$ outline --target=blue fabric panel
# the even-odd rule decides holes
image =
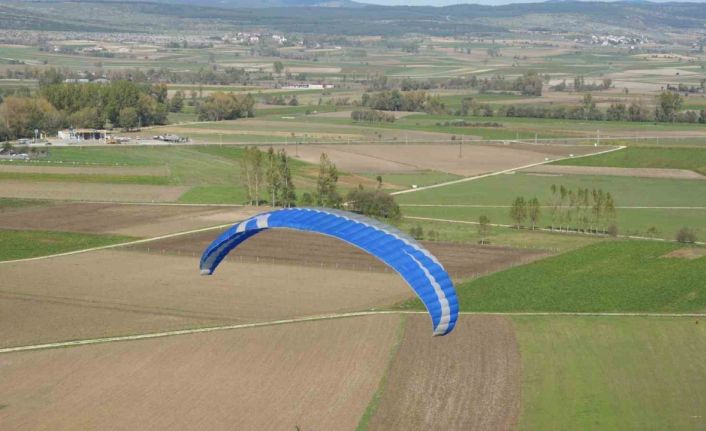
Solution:
[[[202,255],[200,266],[202,274],[212,274],[224,257],[242,242],[265,229],[278,228],[285,228],[318,233],[336,238],[362,249],[385,263],[401,275],[425,305],[432,321],[435,335],[445,335],[452,331],[458,317],[459,305],[453,284],[448,274],[436,258],[415,241],[397,230],[372,219],[355,214],[336,210],[312,208],[290,208],[263,213],[235,225],[229,229],[212,242]]]

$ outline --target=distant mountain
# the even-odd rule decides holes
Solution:
[[[0,28],[11,29],[101,31],[156,32],[171,31],[175,29],[220,32],[247,29],[269,29],[285,32],[309,34],[402,36],[412,34],[451,36],[473,34],[487,36],[544,28],[559,32],[635,32],[660,38],[676,31],[690,31],[703,32],[706,28],[706,7],[699,3],[652,3],[641,1],[598,2],[573,0],[535,3],[521,3],[499,6],[468,4],[442,7],[422,6],[385,6],[367,5],[349,0],[163,0],[140,1],[94,0],[46,0],[40,1],[0,0]]]
[[[360,4],[350,0],[155,0],[159,3],[165,3],[203,7],[226,8],[230,9],[257,8],[298,7],[341,7],[348,8],[361,6]],[[128,0],[134,2],[139,2],[139,0]]]

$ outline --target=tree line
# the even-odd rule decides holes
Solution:
[[[592,189],[584,188],[570,189],[562,185],[550,185],[551,197],[548,206],[551,222],[549,229],[563,231],[574,231],[590,233],[607,233],[613,235],[617,235],[617,215],[616,204],[611,194],[601,189]],[[539,225],[542,214],[542,207],[538,198],[526,199],[522,197],[516,197],[512,203],[509,214],[511,219],[517,228],[524,227],[529,220],[531,229],[535,229]]]
[[[324,152],[320,156],[316,186],[313,193],[303,192],[298,200],[295,185],[292,179],[292,161],[284,149],[275,150],[271,147],[264,153],[254,145],[244,148],[240,162],[241,182],[246,191],[247,201],[252,205],[259,205],[263,203],[273,206],[292,207],[297,205],[333,208],[342,208],[368,216],[395,222],[400,220],[402,212],[392,196],[381,190],[382,178],[378,178],[378,187],[374,189],[366,189],[362,185],[349,191],[344,198],[338,191],[339,172],[336,166]],[[263,194],[266,198],[262,199]]]
[[[255,101],[251,94],[241,94],[218,92],[214,92],[205,98],[202,102],[198,103],[196,107],[199,120],[204,121],[217,121],[251,117],[255,117]]]
[[[529,71],[514,79],[507,79],[501,75],[497,75],[490,77],[478,77],[474,75],[450,78],[441,80],[435,79],[420,80],[408,78],[400,80],[393,80],[384,75],[369,76],[365,81],[368,89],[374,91],[398,89],[402,91],[414,91],[438,89],[478,89],[480,93],[493,92],[515,92],[530,96],[541,96],[545,79],[536,72]]]
[[[369,109],[367,110],[362,110],[358,109],[351,112],[351,119],[355,122],[365,122],[376,123],[387,122],[391,123],[396,121],[396,117],[393,113]]]
[[[429,95],[424,91],[401,91],[394,89],[371,93],[364,93],[361,100],[361,105],[375,110],[394,111],[401,111],[424,112],[432,114],[442,114],[447,112],[447,108],[438,96],[433,96]]]
[[[660,122],[706,123],[706,109],[697,110],[683,110],[683,99],[680,94],[669,91],[663,91],[656,99],[654,106],[650,106],[641,101],[633,101],[628,104],[624,102],[614,102],[605,109],[599,108],[591,94],[585,94],[580,104],[576,105],[560,106],[541,104],[534,105],[530,104],[505,105],[495,108],[491,105],[486,103],[478,103],[472,96],[462,99],[460,108],[456,111],[457,115],[467,116],[537,118],[600,121]]]
[[[53,133],[64,127],[89,128],[103,128],[108,121],[114,127],[132,128],[157,124],[165,124],[169,110],[166,87],[137,84],[129,81],[116,81],[109,84],[50,84],[42,87],[32,95],[15,95],[5,97],[0,104],[0,139],[5,140],[34,136],[34,129],[47,133]]]

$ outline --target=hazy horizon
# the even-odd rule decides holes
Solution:
[[[523,3],[541,3],[544,1],[538,0],[479,0],[475,1],[451,0],[353,0],[360,3],[391,6],[446,6],[462,4],[470,4],[489,5],[493,6]],[[658,3],[667,3],[671,2],[680,3],[706,3],[706,0],[681,0],[676,2],[669,0],[648,0],[649,2]],[[612,2],[620,0],[579,0],[582,1]]]

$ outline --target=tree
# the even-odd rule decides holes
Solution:
[[[126,130],[130,130],[135,128],[139,125],[139,120],[138,113],[136,109],[132,107],[127,107],[119,110],[118,125]]]
[[[265,175],[268,186],[268,191],[271,198],[271,205],[273,208],[276,204],[276,200],[281,186],[280,172],[278,168],[277,156],[273,148],[271,146],[267,152],[265,157],[266,167],[265,166],[266,171]]]
[[[683,227],[677,232],[676,236],[676,240],[681,243],[695,243],[697,239],[695,234],[693,230],[692,230],[687,227]]]
[[[538,199],[536,197],[532,199],[527,203],[527,210],[528,216],[532,224],[532,230],[534,230],[539,220],[541,212],[541,205]]]
[[[337,191],[338,172],[336,166],[328,157],[326,153],[322,153],[320,157],[319,172],[317,180],[317,187],[315,195],[316,204],[320,206],[337,208],[341,202],[341,198]]]
[[[70,126],[76,128],[90,128],[99,129],[104,127],[105,120],[100,114],[97,108],[91,107],[87,107],[75,112],[68,117],[67,121]]]
[[[282,62],[280,61],[276,61],[273,63],[273,67],[274,71],[277,75],[281,75],[284,69],[284,66]]]
[[[295,187],[292,180],[289,158],[285,150],[281,149],[278,153],[278,175],[280,179],[280,202],[283,207],[287,208],[293,205],[296,201]]]
[[[183,91],[178,90],[171,99],[169,104],[169,108],[170,112],[181,112],[183,108],[184,102],[185,97]]]
[[[513,203],[511,207],[510,214],[511,219],[515,222],[516,227],[519,229],[527,217],[527,205],[523,197],[517,197]]]
[[[229,120],[254,116],[254,108],[255,102],[253,97],[249,94],[245,95],[241,95],[230,93],[217,92],[208,96],[197,108],[198,116],[199,120],[214,121]]]
[[[490,223],[490,219],[485,215],[481,215],[478,220],[478,224],[477,226],[481,244],[486,244],[486,239],[490,232],[491,228]]]
[[[243,154],[240,160],[241,174],[247,193],[249,202],[254,205],[259,205],[260,195],[260,186],[262,182],[262,178],[263,174],[262,169],[262,162],[263,160],[262,153],[257,147],[253,146],[251,147],[247,147],[243,150]]]
[[[36,98],[12,96],[8,96],[0,106],[0,122],[2,129],[0,139],[13,139],[25,137],[34,137],[34,130],[38,129],[42,131],[53,132],[57,130],[63,124],[63,119],[60,113],[45,98]]]
[[[419,240],[423,240],[424,238],[424,233],[423,228],[421,225],[417,224],[417,225],[412,227],[410,230],[410,234],[414,239]]]
[[[674,122],[676,118],[676,114],[680,111],[683,104],[683,97],[678,93],[670,91],[663,91],[658,97],[657,106],[655,110],[655,116],[658,121],[670,122]]]
[[[349,210],[371,217],[373,217],[394,223],[398,222],[401,218],[401,212],[399,206],[394,199],[389,193],[379,190],[369,190],[359,185],[358,189],[350,190],[346,197],[346,204]]]

